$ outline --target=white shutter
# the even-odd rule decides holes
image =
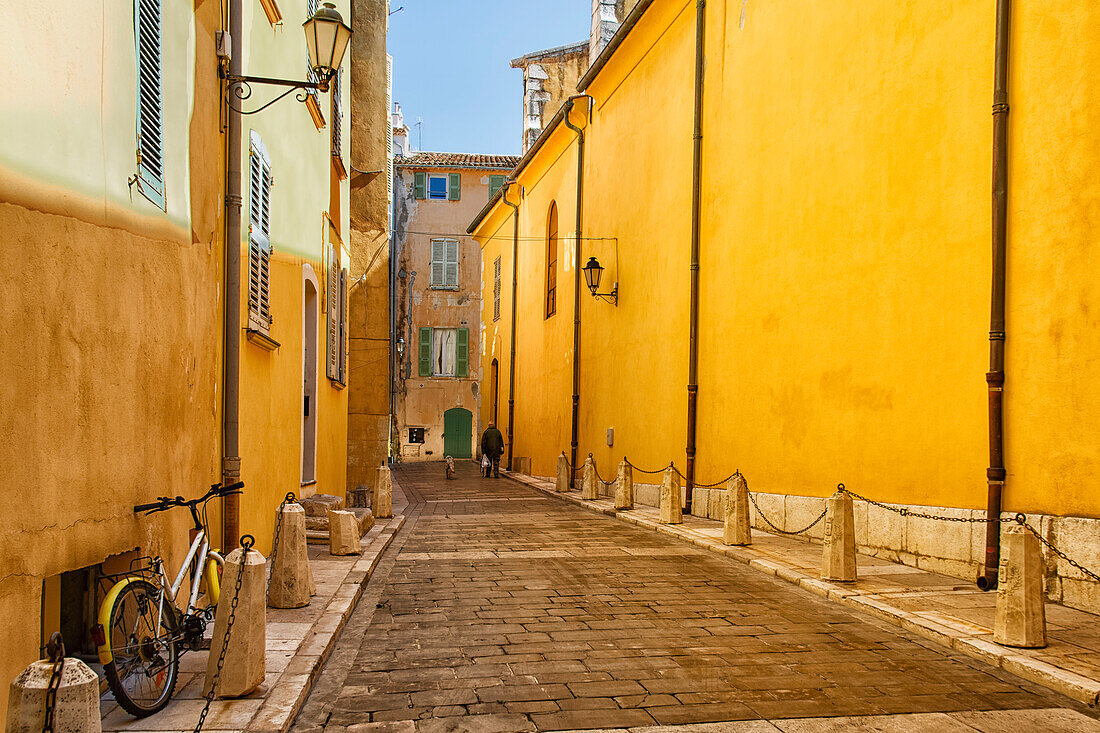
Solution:
[[[458,286],[458,240],[445,240],[445,286],[453,288]]]
[[[445,279],[444,268],[444,240],[431,240],[431,270],[430,285],[433,287],[440,287],[444,286]]]
[[[273,181],[269,164],[255,144],[250,149],[249,176],[249,309],[249,327],[266,332],[271,324],[270,297],[270,259],[271,253],[270,230],[271,192]]]
[[[339,272],[333,245],[328,244],[328,267],[326,293],[327,327],[328,334],[327,343],[327,374],[330,379],[339,380],[339,369],[338,344],[340,332],[338,314],[338,308]]]

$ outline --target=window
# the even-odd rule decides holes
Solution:
[[[507,178],[505,175],[493,175],[489,177],[490,182],[489,185],[489,196],[491,200],[503,185]]]
[[[556,203],[552,202],[548,219],[548,232],[547,237],[545,318],[548,318],[556,313],[556,281],[558,238],[558,221]]]
[[[137,143],[137,172],[132,181],[144,197],[162,209],[166,209],[163,161],[162,77],[161,20],[161,0],[134,0],[134,26],[137,73],[137,110],[136,121]]]
[[[444,200],[447,198],[448,186],[447,176],[428,176],[428,198],[432,200]]]
[[[336,258],[338,241],[334,234],[330,233],[330,242],[327,248],[328,267],[326,289],[327,333],[327,377],[341,385],[346,384],[346,296],[347,274]]]
[[[332,128],[331,132],[332,142],[332,156],[335,157],[342,167],[342,70],[338,70],[332,80]]]
[[[431,268],[430,287],[440,289],[458,289],[458,241],[451,239],[432,239],[431,244]]]
[[[494,262],[494,313],[493,320],[497,322],[500,318],[501,292],[501,257],[497,256]]]
[[[249,328],[267,334],[272,322],[270,307],[270,258],[272,250],[270,235],[271,192],[273,185],[270,161],[260,136],[254,131],[250,132],[249,173],[249,289],[248,293],[249,311]]]
[[[420,327],[418,337],[419,361],[419,376],[453,376],[463,378],[468,377],[469,345],[469,330],[465,328],[442,328]]]

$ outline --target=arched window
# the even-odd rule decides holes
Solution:
[[[556,283],[558,248],[558,220],[556,203],[552,201],[549,212],[547,230],[546,279],[545,319],[556,313]]]

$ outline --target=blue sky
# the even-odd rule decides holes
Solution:
[[[389,18],[388,50],[394,62],[393,99],[401,104],[405,120],[412,130],[412,144],[418,143],[417,118],[421,119],[424,151],[512,154],[520,153],[522,113],[522,71],[509,67],[510,60],[530,52],[587,39],[591,20],[591,0],[390,0],[391,13],[401,7],[405,8]]]

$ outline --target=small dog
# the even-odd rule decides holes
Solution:
[[[449,480],[455,479],[455,465],[453,457],[449,455],[445,457],[445,467],[446,479]]]

